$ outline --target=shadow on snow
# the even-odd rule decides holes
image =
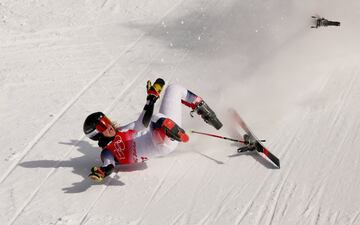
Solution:
[[[105,179],[112,179],[108,182],[104,183],[95,183],[88,178],[90,171],[90,167],[94,165],[101,165],[100,157],[99,156],[100,152],[98,147],[94,147],[89,143],[85,141],[81,140],[71,140],[68,142],[60,142],[60,144],[69,145],[75,146],[78,151],[84,155],[75,158],[71,158],[68,160],[43,160],[29,161],[20,163],[20,166],[27,168],[72,168],[73,173],[81,176],[82,180],[78,182],[72,183],[71,187],[65,187],[61,189],[66,193],[77,193],[84,192],[92,186],[97,185],[122,186],[126,184],[117,179],[119,176],[117,175],[113,178],[109,177]],[[146,169],[147,167],[146,162],[130,165],[116,166],[115,172],[129,172]]]

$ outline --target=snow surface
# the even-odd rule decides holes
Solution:
[[[333,0],[302,1],[288,0],[158,0],[154,1],[124,0],[91,1],[87,0],[1,0],[0,5],[0,138],[1,145],[0,164],[0,224],[103,224],[159,225],[246,224],[360,224],[360,101],[360,29],[360,2],[356,0],[339,1]],[[237,155],[236,146],[226,141],[192,134],[188,144],[180,144],[177,150],[170,155],[152,159],[141,165],[121,168],[103,184],[95,184],[86,178],[92,165],[101,165],[96,144],[85,138],[82,132],[83,119],[91,112],[104,111],[121,125],[134,120],[144,105],[146,80],[153,80],[160,76],[169,83],[178,82],[203,97],[225,122],[225,109],[231,106],[237,110],[259,137],[267,139],[266,146],[281,159],[281,169],[276,169],[264,158],[251,154]],[[184,127],[233,137],[228,124],[219,132],[207,125],[199,117],[191,118],[184,107]],[[341,27],[310,29],[310,16],[316,14],[342,22]]]

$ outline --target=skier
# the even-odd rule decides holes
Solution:
[[[312,16],[312,18],[316,19],[316,26],[312,26],[312,28],[317,28],[321,26],[327,27],[328,26],[340,26],[340,22],[334,21],[330,21],[324,18],[321,18],[317,16]]]
[[[179,142],[186,142],[190,139],[181,126],[181,103],[189,107],[195,112],[203,118],[205,122],[213,126],[217,129],[221,129],[222,123],[217,119],[216,115],[204,101],[203,99],[182,86],[178,84],[172,84],[166,90],[160,108],[159,113],[153,115],[154,104],[159,98],[165,82],[163,79],[159,78],[152,85],[150,81],[147,82],[147,101],[143,110],[137,120],[125,126],[117,127],[103,112],[96,112],[91,114],[85,119],[83,127],[84,133],[91,139],[98,142],[98,144],[101,149],[101,159],[104,164],[100,167],[95,166],[91,168],[90,178],[100,183],[104,178],[112,173],[116,164],[122,165],[135,163],[147,160],[151,156],[162,155],[173,151]]]

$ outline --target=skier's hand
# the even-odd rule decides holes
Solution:
[[[156,98],[156,99],[160,97],[160,94],[164,85],[165,85],[165,81],[163,79],[159,78],[154,82],[153,86],[150,80],[147,81],[146,90],[147,88],[148,99],[150,96],[154,96],[150,98]]]
[[[91,173],[89,174],[89,178],[95,181],[96,182],[100,182],[104,179],[105,175],[105,174],[102,170],[101,168],[95,166],[91,168]]]

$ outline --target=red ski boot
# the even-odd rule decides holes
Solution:
[[[159,132],[159,134],[162,138],[162,139],[166,136],[170,138],[171,140],[175,140],[181,142],[188,142],[189,138],[189,137],[181,127],[177,125],[174,121],[168,118],[160,118],[154,125],[154,129]]]

